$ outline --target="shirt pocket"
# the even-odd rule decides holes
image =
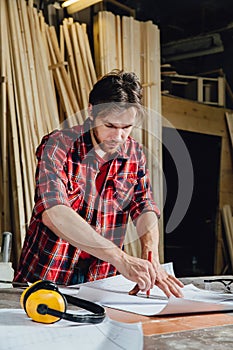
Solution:
[[[116,209],[121,211],[125,211],[127,210],[135,192],[135,185],[137,184],[137,180],[134,178],[126,177],[128,178],[118,179],[114,179],[113,181],[114,187],[113,200],[113,204]]]

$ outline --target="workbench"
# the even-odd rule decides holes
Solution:
[[[184,316],[183,315],[161,316],[149,317],[121,311],[113,309],[106,308],[107,315],[112,319],[122,322],[130,323],[141,322],[144,335],[144,350],[151,350],[185,349],[200,350],[228,350],[233,349],[233,312],[223,313],[188,314]],[[19,299],[23,289],[10,288],[6,289],[0,289],[0,308],[12,308],[16,309],[20,307]],[[204,277],[187,278],[181,279],[185,284],[192,283],[201,289],[204,285]],[[227,276],[227,278],[233,278],[233,276]],[[71,310],[75,306],[70,306]]]

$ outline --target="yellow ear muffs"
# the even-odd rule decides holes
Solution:
[[[97,324],[102,322],[106,316],[105,309],[101,306],[95,303],[80,298],[65,294],[64,295],[59,291],[57,286],[51,282],[47,281],[37,281],[27,288],[22,294],[20,300],[21,305],[31,319],[37,322],[44,323],[53,323],[63,319],[74,322],[83,323],[90,323]],[[66,312],[67,302],[91,312],[92,313],[78,315],[69,313]]]
[[[38,311],[43,312],[44,309],[47,313],[47,308],[54,309],[63,313],[64,312],[66,311],[66,304],[64,299],[61,294],[55,291],[49,290],[50,291],[41,289],[35,292],[29,296],[26,302],[26,311],[29,317],[33,320],[37,322],[46,323],[53,323],[59,321],[62,317],[58,317],[52,316],[48,314],[44,314],[38,313],[40,312]]]
[[[44,281],[37,281],[29,287],[22,293],[20,301],[21,305],[25,310],[28,316],[33,320],[37,322],[44,323],[53,323],[59,321],[62,317],[56,316],[58,317],[47,314],[47,309],[53,309],[57,311],[62,313],[66,312],[66,300],[63,296],[58,290],[56,286],[50,282]]]
[[[30,286],[25,289],[21,295],[20,300],[20,304],[23,309],[25,309],[25,303],[28,295],[32,292],[37,289],[37,286],[39,289],[40,284],[44,281],[39,280],[35,282]]]

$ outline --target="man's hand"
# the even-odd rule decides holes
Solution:
[[[147,261],[148,257],[148,252],[152,251],[152,257],[153,259],[151,265],[154,271],[153,276],[155,275],[155,282],[151,285],[150,290],[155,284],[164,292],[167,297],[173,295],[177,297],[182,297],[183,295],[181,289],[183,286],[182,282],[175,277],[167,273],[162,267],[159,261],[159,254],[158,250],[159,242],[159,234],[158,219],[155,213],[150,211],[142,214],[139,217],[136,224],[137,232],[140,239],[142,252],[141,254],[141,258]],[[139,285],[136,285],[128,294],[136,294],[141,289]]]
[[[167,273],[162,267],[160,263],[153,261],[152,264],[156,277],[155,278],[155,283],[150,287],[153,288],[154,284],[158,286],[165,294],[168,298],[172,295],[176,296],[177,297],[182,297],[183,295],[181,289],[184,286],[182,282],[174,276]],[[140,287],[137,283],[134,288],[128,293],[131,295],[136,295],[141,289]]]
[[[117,269],[123,276],[132,281],[135,282],[141,291],[145,292],[153,287],[155,283],[156,277],[155,270],[152,263],[146,260],[128,255],[122,251],[119,257],[119,254],[116,262],[115,260],[115,265]]]

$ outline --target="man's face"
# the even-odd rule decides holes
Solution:
[[[114,153],[118,148],[120,146],[125,142],[131,132],[136,121],[136,112],[135,108],[131,107],[118,114],[114,112],[103,116],[99,115],[94,119],[94,123],[93,132],[96,140],[100,147],[107,153]]]

